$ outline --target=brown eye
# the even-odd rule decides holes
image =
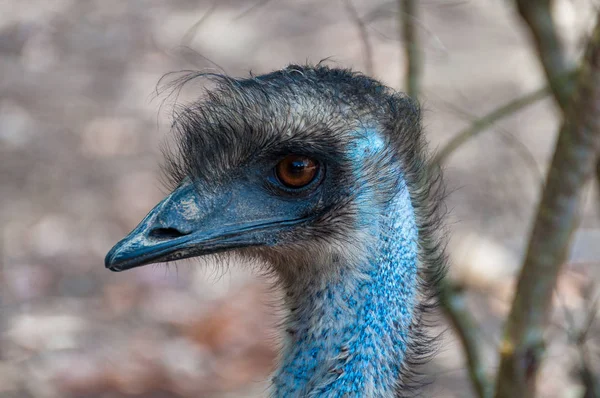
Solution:
[[[307,185],[313,181],[317,175],[319,164],[314,160],[308,157],[299,155],[288,155],[276,165],[276,169],[277,179],[286,186],[292,188],[301,188]]]

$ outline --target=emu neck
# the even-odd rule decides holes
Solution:
[[[337,278],[331,281],[322,280],[312,281],[309,288],[302,291],[289,292],[291,314],[287,324],[288,340],[284,348],[281,367],[274,376],[274,397],[306,396],[345,397],[392,397],[397,389],[407,348],[410,343],[410,329],[416,300],[417,270],[417,231],[414,214],[406,187],[402,188],[396,199],[390,204],[377,224],[377,243],[363,264],[344,267]]]

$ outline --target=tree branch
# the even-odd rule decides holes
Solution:
[[[572,67],[568,62],[565,56],[552,16],[550,6],[550,0],[516,0],[519,13],[529,28],[541,63],[552,91],[557,102],[562,110],[566,110],[567,105],[573,91],[574,85],[572,80],[565,80],[557,79],[558,76],[565,75]]]
[[[480,346],[477,334],[479,329],[466,306],[466,301],[464,295],[457,286],[455,286],[447,279],[443,279],[441,283],[439,298],[441,306],[445,312],[452,325],[454,330],[459,338],[466,355],[467,366],[472,385],[479,398],[484,398],[491,397],[492,390],[480,353]]]
[[[567,257],[569,243],[576,225],[582,188],[592,173],[600,150],[600,118],[596,117],[600,109],[600,14],[599,19],[589,42],[578,78],[577,90],[566,112],[541,200],[522,269],[519,276],[515,298],[507,322],[501,348],[501,361],[496,384],[496,398],[533,397],[535,392],[535,379],[545,350],[543,336],[549,313],[552,295],[562,265]]]
[[[573,92],[574,85],[572,80],[564,80],[556,79],[556,77],[565,74],[571,67],[564,54],[561,42],[552,17],[550,0],[516,0],[518,10],[522,18],[526,23],[532,35],[540,61],[551,87],[554,96],[557,103],[564,113]],[[600,190],[600,159],[598,159],[598,163],[596,167],[596,179]]]
[[[400,18],[399,25],[404,46],[406,69],[406,76],[405,89],[408,95],[414,99],[418,99],[420,91],[421,69],[422,68],[421,57],[415,26],[415,22],[418,17],[417,3],[413,0],[399,0],[400,12]]]

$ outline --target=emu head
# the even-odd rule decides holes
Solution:
[[[420,118],[417,106],[408,97],[393,92],[374,80],[348,71],[319,66],[313,67],[291,66],[283,70],[242,80],[215,76],[217,88],[178,113],[174,125],[177,145],[167,155],[167,170],[177,186],[134,230],[108,253],[105,266],[114,271],[121,271],[146,264],[232,251],[266,261],[286,283],[294,284],[317,275],[336,275],[343,267],[352,267],[369,254],[369,247],[379,233],[378,225],[388,203],[402,188],[416,187],[423,164],[421,157]],[[411,197],[417,198],[416,189],[411,189]]]

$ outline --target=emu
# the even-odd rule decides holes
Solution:
[[[290,66],[282,70],[243,79],[212,75],[217,87],[177,113],[173,125],[177,144],[166,151],[166,169],[175,189],[159,203],[128,236],[116,244],[106,256],[105,265],[114,272],[148,264],[214,254],[221,257],[230,252],[264,263],[284,291],[285,335],[279,366],[272,377],[272,397],[400,397],[413,388],[409,374],[416,363],[430,352],[433,340],[423,329],[424,312],[433,302],[438,278],[443,274],[445,255],[439,242],[441,181],[438,173],[429,172],[419,108],[415,101],[360,73],[324,66]],[[200,73],[186,78],[207,77]]]

